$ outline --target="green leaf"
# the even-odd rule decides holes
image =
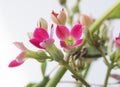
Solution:
[[[28,87],[32,87],[36,84],[34,83],[29,83],[25,86]]]
[[[113,13],[111,13],[108,17],[108,19],[115,19],[120,18],[120,6],[114,10]]]
[[[87,48],[87,53],[85,57],[88,58],[97,58],[102,56],[100,52],[99,53],[98,49],[94,48],[96,47],[89,46],[85,48]],[[105,47],[101,50],[103,50],[105,54],[107,54],[106,51],[106,47]]]
[[[43,77],[45,76],[46,66],[47,66],[47,62],[45,60],[45,62],[41,64],[41,70]]]

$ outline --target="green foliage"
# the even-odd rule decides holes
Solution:
[[[99,53],[98,49],[94,48],[96,47],[89,46],[85,48],[87,48],[87,53],[85,57],[90,58],[98,58],[102,56],[100,52]],[[107,50],[105,46],[102,50],[103,50],[105,54],[107,54],[106,51]]]
[[[120,18],[120,6],[114,10],[113,13],[110,14],[108,18],[109,19],[115,19]]]
[[[34,83],[30,83],[25,86],[27,87],[32,87],[36,84]]]

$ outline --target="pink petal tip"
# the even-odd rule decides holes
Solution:
[[[8,67],[16,67],[24,63],[24,61],[17,62],[19,61],[15,60],[12,60],[14,61],[11,61]]]

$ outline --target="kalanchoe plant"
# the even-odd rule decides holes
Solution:
[[[75,1],[77,2],[73,6],[70,10],[67,6],[67,0],[59,0],[60,6],[61,4],[64,8],[58,13],[52,11],[51,16],[52,20],[54,24],[50,24],[52,28],[48,28],[48,24],[46,20],[42,18],[38,21],[37,26],[33,33],[29,34],[30,38],[29,42],[39,49],[38,51],[34,51],[30,50],[23,45],[24,44],[20,42],[16,42],[14,43],[21,51],[21,52],[14,60],[10,62],[9,67],[15,67],[20,65],[23,64],[26,59],[30,58],[35,59],[39,62],[43,64],[41,64],[41,69],[43,77],[43,80],[38,83],[32,83],[26,86],[29,87],[57,87],[57,85],[68,69],[71,72],[72,76],[75,80],[75,82],[74,82],[77,86],[78,87],[92,87],[92,84],[87,81],[86,80],[87,75],[89,72],[90,67],[93,62],[99,58],[103,58],[104,60],[104,64],[106,65],[107,69],[107,73],[104,82],[104,84],[102,84],[102,87],[108,87],[109,83],[109,78],[110,76],[118,80],[120,80],[120,75],[112,74],[111,73],[112,70],[116,68],[119,69],[120,67],[120,35],[114,40],[115,44],[112,44],[116,46],[117,47],[113,50],[109,50],[109,46],[106,45],[110,42],[111,42],[111,38],[106,35],[109,29],[105,27],[101,28],[101,25],[105,25],[104,20],[110,21],[108,19],[116,18],[115,12],[120,14],[120,9],[119,11],[120,5],[120,1],[116,2],[113,6],[98,19],[93,21],[91,17],[85,14],[81,14],[79,6],[80,0]],[[46,69],[48,60],[55,61],[59,64],[60,67],[56,73],[53,77],[49,76],[52,74],[46,75]],[[59,48],[60,47],[55,44],[56,40],[53,34],[55,28],[57,39],[61,40],[60,41],[60,46],[65,49],[64,50]],[[66,26],[67,22],[71,25],[70,26]],[[117,14],[117,18],[120,18],[119,14],[118,16]],[[77,18],[77,21],[73,19],[75,18],[73,17]],[[71,26],[71,29],[67,28]],[[111,48],[113,47],[110,44]],[[70,21],[66,21],[66,20],[70,20]],[[107,52],[111,52],[110,54]],[[78,16],[75,15],[78,14]],[[47,32],[50,31],[50,33]],[[105,57],[107,56],[108,58]]]

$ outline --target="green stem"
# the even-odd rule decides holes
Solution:
[[[83,78],[86,78],[88,74],[91,64],[91,63],[87,65],[86,70],[84,74]]]
[[[50,80],[49,76],[44,76],[43,80],[41,81],[37,84],[36,84],[33,86],[31,87],[45,87],[45,86],[49,81]]]
[[[107,86],[109,78],[111,71],[113,68],[114,67],[113,64],[110,64],[108,67],[108,68],[105,80],[104,85],[104,87],[109,87]]]
[[[87,87],[91,87],[80,75],[67,64],[66,63],[65,61],[62,61],[62,64],[75,76],[75,78],[79,80],[80,82],[81,80],[81,83]]]
[[[105,20],[106,20],[109,15],[119,6],[120,6],[120,0],[118,0],[115,4],[104,13],[99,19],[94,22],[95,23],[91,25],[90,29],[93,34],[103,22]]]
[[[83,77],[85,80],[87,76],[90,68],[91,64],[87,64],[87,66],[83,76]],[[84,85],[77,85],[77,87],[82,87]]]
[[[58,70],[55,75],[48,83],[45,87],[56,87],[56,86],[60,80],[67,70],[65,67],[61,66]]]
[[[67,70],[65,67],[61,66],[58,70],[55,75],[48,83],[45,87],[56,87],[57,84],[60,80]]]
[[[69,10],[67,5],[65,4],[64,6],[67,12],[68,16],[67,21],[70,26],[72,26],[73,18],[73,17]]]
[[[105,54],[101,48],[98,48],[98,49],[103,57],[105,61],[106,65],[109,65],[109,63],[107,59]]]

